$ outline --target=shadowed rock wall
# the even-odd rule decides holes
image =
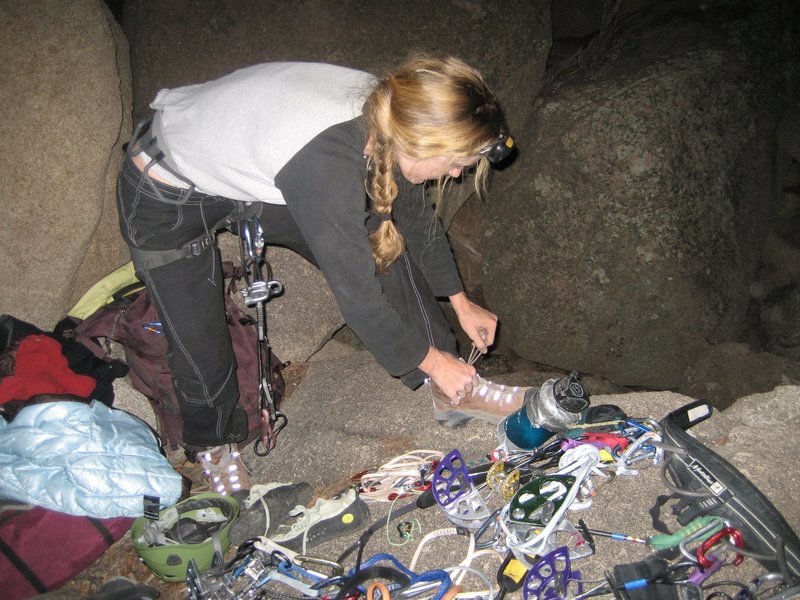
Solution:
[[[686,394],[720,387],[713,368],[721,360],[736,373],[748,373],[729,392],[767,390],[778,381],[797,380],[797,273],[783,264],[798,251],[791,225],[797,218],[796,126],[784,118],[780,145],[792,158],[773,181],[775,140],[770,134],[792,83],[791,32],[797,30],[797,6],[790,2],[764,3],[676,0],[603,3],[603,10],[566,1],[551,16],[549,1],[488,3],[469,0],[421,3],[306,0],[286,5],[255,0],[114,2],[132,44],[134,114],[141,117],[158,89],[205,81],[265,60],[329,60],[379,73],[401,61],[410,49],[457,54],[481,69],[500,97],[519,148],[517,160],[494,173],[491,198],[483,206],[471,195],[469,181],[455,185],[443,214],[468,292],[502,316],[501,350],[560,369],[578,369],[632,385],[680,388]],[[88,286],[127,258],[117,231],[113,189],[122,143],[131,131],[127,44],[100,0],[10,2],[0,8],[8,59],[3,65],[2,203],[7,209],[1,245],[6,265],[0,309],[49,328]],[[291,253],[275,251],[276,277],[286,283],[286,296],[271,302],[273,341],[280,356],[296,361],[308,359],[341,325],[341,316],[319,272]],[[740,332],[748,299],[751,317],[761,329],[746,339]],[[786,361],[761,370],[763,349],[779,352]],[[774,228],[756,284],[751,286],[769,224]],[[776,189],[782,186],[783,200],[769,220]],[[235,243],[223,237],[223,249],[235,260]],[[769,374],[748,390],[752,372]],[[579,47],[573,63],[561,59]]]
[[[7,0],[0,4],[0,37],[4,50],[0,68],[0,200],[4,213],[0,228],[0,254],[3,258],[0,311],[27,320],[43,328],[51,329],[89,286],[121,263],[125,255],[117,224],[114,187],[121,155],[120,146],[130,133],[131,84],[127,40],[106,7],[96,0]]]
[[[660,389],[681,386],[685,370],[708,350],[709,344],[739,340],[749,299],[748,290],[758,266],[773,207],[775,126],[780,116],[781,82],[775,70],[764,70],[723,27],[678,18],[645,27],[621,27],[614,40],[589,69],[578,69],[557,79],[541,99],[532,128],[536,138],[520,157],[518,191],[489,206],[489,225],[484,242],[484,291],[489,305],[500,314],[506,343],[527,360],[601,374],[620,384]]]

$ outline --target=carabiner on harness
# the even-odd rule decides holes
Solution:
[[[241,291],[246,306],[255,306],[257,319],[257,364],[259,376],[260,415],[262,435],[255,442],[253,448],[256,456],[265,456],[277,446],[277,434],[288,424],[287,416],[276,408],[270,375],[272,371],[270,346],[268,340],[266,318],[266,302],[283,292],[283,286],[277,281],[271,279],[271,269],[265,258],[265,242],[261,226],[256,218],[250,218],[238,222],[238,229],[241,240],[240,249],[243,270],[247,287]],[[262,265],[266,267],[268,278],[264,280]]]

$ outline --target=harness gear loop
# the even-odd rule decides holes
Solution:
[[[270,348],[267,334],[266,313],[265,306],[269,299],[282,293],[283,285],[271,279],[271,267],[265,259],[265,244],[262,227],[255,216],[238,221],[237,227],[240,238],[240,251],[243,271],[247,287],[241,291],[245,304],[256,307],[257,327],[257,361],[259,376],[259,392],[261,404],[260,414],[262,433],[260,438],[255,441],[253,448],[256,456],[265,456],[277,446],[277,434],[288,424],[287,416],[276,408],[270,375],[272,369]],[[267,276],[265,281],[262,265],[266,268]]]

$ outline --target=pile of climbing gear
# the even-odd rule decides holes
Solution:
[[[541,403],[535,410],[524,406],[525,415],[549,413],[546,423],[529,419],[527,436],[522,434],[521,415],[509,415],[497,428],[499,444],[478,461],[469,461],[458,451],[415,450],[401,455],[380,466],[353,476],[347,502],[352,507],[356,493],[366,503],[382,504],[389,512],[367,527],[366,512],[360,513],[358,528],[337,525],[337,535],[351,543],[337,557],[313,555],[312,545],[282,546],[276,536],[258,535],[241,543],[232,557],[209,568],[189,559],[186,572],[187,597],[193,600],[230,600],[264,598],[376,599],[413,598],[501,598],[511,593],[526,600],[581,599],[599,597],[630,599],[784,599],[800,597],[800,539],[773,505],[741,472],[686,432],[713,412],[708,402],[695,401],[659,419],[630,417],[615,405],[591,405],[576,373],[559,380],[547,382],[529,401]],[[602,500],[604,490],[623,477],[635,477],[647,466],[655,466],[667,493],[653,507],[654,534],[644,537],[590,528],[579,512]],[[597,537],[638,545],[646,557],[633,563],[608,565],[601,579],[581,575],[581,562],[595,554]],[[458,564],[427,570],[419,569],[423,547],[434,539],[453,535],[465,541],[466,553]],[[437,510],[450,526],[424,534],[417,515],[423,510]],[[411,560],[403,563],[373,536],[384,529],[389,547],[417,544]],[[660,508],[672,501],[673,532],[660,517]],[[483,556],[495,557],[500,568],[486,569]],[[316,510],[337,520],[343,512]],[[739,575],[739,565],[748,560],[748,575]],[[526,440],[535,439],[538,445],[525,448]]]

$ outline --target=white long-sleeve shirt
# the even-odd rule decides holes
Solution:
[[[327,128],[360,115],[363,103],[376,83],[374,77],[367,73],[330,64],[294,62],[276,62],[256,65],[238,70],[226,76],[205,83],[160,91],[150,106],[157,111],[154,118],[153,131],[170,164],[202,192],[238,200],[284,204],[284,197],[274,182],[276,174],[311,139]]]

